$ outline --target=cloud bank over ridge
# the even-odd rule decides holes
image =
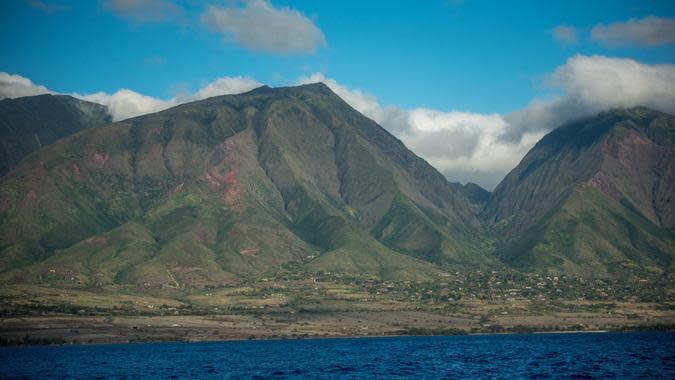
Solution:
[[[534,99],[525,107],[507,114],[485,114],[454,110],[447,111],[424,108],[407,109],[392,105],[381,105],[376,97],[361,90],[350,88],[321,73],[317,73],[297,79],[296,84],[323,82],[354,108],[379,123],[400,139],[414,152],[427,160],[452,181],[475,182],[489,189],[493,188],[522,158],[543,135],[561,124],[611,108],[643,105],[675,115],[675,64],[652,65],[641,63],[632,59],[576,55],[547,75],[544,85],[557,90],[562,94],[552,99]],[[210,82],[193,93],[176,96],[170,99],[160,99],[144,95],[128,89],[121,89],[112,94],[100,92],[91,94],[70,94],[76,97],[106,105],[115,121],[168,108],[183,103],[219,95],[242,93],[262,85],[250,77],[223,77]],[[27,78],[0,72],[0,98],[25,96],[54,92],[44,86],[35,84]]]
[[[399,138],[413,151],[428,161],[452,181],[475,182],[491,190],[518,163],[527,152],[543,135],[562,124],[612,108],[642,105],[675,115],[675,64],[652,65],[641,63],[631,59],[576,55],[547,75],[544,85],[559,90],[564,94],[550,100],[534,99],[526,107],[507,114],[485,114],[457,111],[443,111],[423,108],[405,109],[393,106],[381,106],[375,97],[359,90],[352,90],[319,73],[300,79],[299,83],[324,82],[353,107],[382,125]]]
[[[144,95],[129,89],[121,89],[111,94],[100,92],[85,94],[72,93],[68,94],[77,98],[105,105],[112,117],[113,121],[117,121],[149,113],[157,112],[184,103],[204,99],[215,96],[242,93],[263,85],[250,77],[220,77],[191,94],[182,94],[166,100]],[[13,75],[0,71],[0,99],[51,93],[56,94],[57,92],[49,90],[44,86],[34,84],[30,79],[17,75]]]

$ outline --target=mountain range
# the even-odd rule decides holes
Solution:
[[[220,96],[110,124],[102,106],[54,95],[2,100],[0,110],[4,139],[3,175],[0,180],[0,283],[59,282],[66,276],[87,284],[214,285],[278,273],[337,273],[349,276],[395,280],[434,280],[458,270],[514,270],[600,278],[672,272],[675,253],[675,217],[672,196],[675,191],[675,117],[645,108],[612,110],[559,127],[544,137],[491,193],[474,184],[453,184],[379,125],[353,109],[326,86],[322,83],[284,88],[261,87],[244,94]]]

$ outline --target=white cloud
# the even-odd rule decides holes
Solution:
[[[169,99],[160,99],[144,95],[128,89],[121,89],[112,94],[101,92],[90,94],[79,94],[75,93],[69,94],[77,98],[101,104],[106,106],[114,121],[117,121],[149,113],[156,112],[187,102],[204,99],[215,96],[240,93],[248,91],[260,86],[260,83],[249,77],[221,77],[205,85],[194,93],[179,95]],[[0,99],[35,95],[49,93],[56,93],[43,86],[34,84],[31,80],[19,75],[12,75],[5,72],[0,72]]]
[[[560,25],[553,29],[553,36],[555,40],[564,45],[569,45],[576,44],[578,40],[577,37],[577,33],[576,28],[570,26],[564,25]]]
[[[410,111],[408,121],[410,128],[398,134],[409,148],[428,161],[452,180],[464,182],[470,181],[477,182],[489,188],[495,186],[502,178],[504,174],[516,166],[525,153],[544,134],[538,133],[524,135],[519,141],[512,142],[503,140],[499,137],[510,128],[509,124],[500,114],[483,114],[455,111],[446,112],[418,108]]]
[[[319,73],[299,79],[299,84],[322,81],[353,107],[382,125],[399,138],[414,152],[424,158],[453,181],[474,182],[491,189],[511,170],[543,135],[564,123],[574,119],[595,114],[603,110],[619,107],[646,106],[675,115],[675,65],[648,65],[629,59],[576,55],[548,75],[546,82],[548,86],[559,89],[564,94],[551,100],[534,99],[527,107],[505,115],[450,111],[417,108],[408,110],[393,106],[382,107],[374,96],[345,86]]]
[[[25,96],[40,95],[38,94],[52,93],[44,86],[34,84],[31,80],[20,75],[12,75],[5,72],[0,72],[0,99],[9,98],[13,98]]]
[[[101,92],[86,95],[74,94],[75,97],[107,106],[114,122],[136,116],[159,111],[170,107],[177,104],[174,99],[168,100],[162,100],[140,94],[134,91],[126,89],[121,89],[112,94]]]
[[[137,23],[152,22],[160,22],[173,20],[182,16],[184,10],[169,0],[106,0],[101,3],[105,9],[118,16]]]
[[[262,86],[262,84],[251,78],[247,77],[221,77],[211,82],[197,91],[194,95],[194,98],[200,99],[227,94],[234,94],[246,92],[258,87]]]
[[[404,109],[400,107],[381,105],[376,97],[360,90],[348,87],[320,73],[297,79],[297,84],[324,82],[338,95],[357,110],[379,123],[400,139],[413,151],[428,161],[452,181],[475,182],[489,189],[493,188],[507,172],[514,168],[531,147],[546,133],[566,122],[611,108],[636,106],[640,105],[675,114],[675,64],[649,65],[629,59],[576,55],[548,75],[545,84],[560,91],[562,95],[549,100],[535,99],[524,108],[505,115],[438,110],[423,108]],[[158,111],[186,102],[224,94],[241,93],[261,85],[255,79],[244,77],[223,77],[208,83],[195,92],[165,100],[150,97],[125,89],[110,94],[100,93],[75,96],[107,105],[115,120]],[[50,92],[46,87],[36,85],[23,76],[0,73],[0,98],[22,96]]]
[[[513,112],[505,117],[512,127],[502,137],[509,141],[517,141],[526,133],[535,133],[541,131],[549,131],[563,123],[585,116],[589,116],[608,109],[622,107],[645,106],[675,115],[675,65],[669,64],[651,65],[638,62],[632,59],[577,55],[571,58],[564,64],[555,69],[545,82],[550,86],[561,89],[565,95],[549,101],[534,100],[524,109]]]
[[[300,78],[297,84],[323,82],[344,100],[357,110],[380,124],[404,142],[407,147],[426,160],[453,181],[476,182],[491,189],[503,178],[504,174],[514,167],[528,150],[544,134],[540,132],[528,133],[518,142],[507,141],[499,138],[511,127],[500,114],[487,115],[469,112],[451,111],[446,112],[432,109],[418,108],[408,110],[394,106],[381,106],[375,96],[355,89],[351,89],[320,73],[316,73],[309,76]]]
[[[334,79],[325,77],[323,73],[315,73],[309,76],[303,76],[298,79],[296,84],[300,85],[319,82],[323,82],[334,92],[358,111],[369,117],[379,123],[382,123],[387,116],[385,110],[378,102],[376,97],[370,94],[365,93],[357,89],[352,89],[340,84]]]
[[[235,6],[227,7],[208,5],[202,16],[202,22],[211,30],[222,34],[228,39],[251,50],[261,51],[281,54],[288,53],[307,53],[326,46],[324,34],[312,21],[298,11],[288,8],[276,8],[265,0],[245,0],[242,7]]]
[[[632,59],[577,55],[569,59],[566,63],[555,70],[548,81],[552,85],[564,89],[569,97],[575,98],[597,110],[610,107],[626,107],[642,105],[662,110],[671,113],[675,113],[675,64],[661,64],[653,65],[641,63]]]
[[[76,97],[101,104],[106,105],[114,121],[123,120],[128,118],[160,111],[181,104],[216,96],[246,92],[260,86],[260,83],[251,78],[245,77],[221,77],[207,84],[192,94],[185,94],[179,95],[167,100],[160,99],[143,95],[128,89],[121,89],[112,94],[102,92],[84,95],[74,94]]]
[[[648,16],[641,19],[632,18],[627,21],[612,23],[608,25],[602,24],[596,25],[591,31],[591,39],[608,46],[634,45],[635,46],[651,46],[675,43],[675,19],[668,19],[652,16]]]

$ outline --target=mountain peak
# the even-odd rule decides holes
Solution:
[[[266,93],[273,89],[269,86],[265,84],[251,90],[247,92],[241,93],[244,94],[255,94]]]
[[[313,83],[303,84],[295,87],[295,88],[304,90],[308,90],[317,92],[328,93],[333,94],[334,92],[323,82],[317,82]]]
[[[318,94],[330,95],[334,95],[334,93],[325,83],[321,82],[303,84],[295,86],[271,87],[267,85],[263,85],[247,92],[242,94],[248,94],[252,95],[261,94],[271,94],[285,92],[308,92]]]
[[[657,272],[668,269],[675,258],[675,235],[671,232],[675,224],[675,208],[671,201],[675,179],[675,117],[643,106],[611,110],[561,126],[542,138],[495,190],[481,214],[501,241],[498,253],[507,262],[518,267],[537,270],[549,270],[593,276],[615,276],[637,268]]]
[[[622,127],[635,130],[643,134],[650,135],[654,134],[654,128],[663,128],[657,121],[663,119],[668,119],[670,115],[644,106],[626,108],[616,108],[601,112],[596,115],[579,119],[566,123],[555,129],[541,139],[535,146],[558,150],[567,147],[576,147],[576,149],[583,149],[597,143],[618,128]],[[671,133],[665,133],[664,138],[672,139]]]
[[[17,205],[11,208],[0,208],[0,246],[18,250],[0,270],[0,279],[24,279],[18,273],[42,274],[53,261],[81,276],[108,283],[159,284],[176,281],[196,285],[213,285],[277,272],[281,266],[291,266],[299,271],[373,275],[379,278],[433,280],[443,266],[491,264],[478,221],[469,205],[441,174],[376,123],[354,110],[321,82],[293,87],[273,88],[263,86],[244,94],[214,97],[78,133],[31,155],[9,176],[2,178],[0,189],[19,189],[1,194],[0,205]],[[120,244],[124,247],[119,260],[109,254]],[[85,252],[98,260],[79,260]]]

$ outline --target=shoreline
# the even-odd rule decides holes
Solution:
[[[627,302],[621,303],[590,304],[586,303],[543,305],[520,300],[518,303],[470,302],[452,308],[436,309],[431,307],[415,309],[387,304],[354,303],[343,305],[343,310],[321,308],[319,303],[313,309],[299,307],[295,308],[250,309],[217,313],[199,312],[146,315],[129,313],[86,313],[86,309],[75,309],[79,313],[63,313],[46,311],[29,313],[0,313],[0,346],[20,345],[145,343],[158,342],[190,342],[299,339],[429,336],[566,333],[594,333],[650,330],[675,331],[675,312],[671,303],[660,304]]]
[[[211,339],[207,337],[200,339],[191,338],[183,339],[154,339],[150,335],[148,339],[138,340],[111,339],[107,341],[103,340],[95,342],[80,340],[57,342],[18,342],[6,341],[3,335],[0,335],[0,348],[20,347],[75,346],[82,346],[144,344],[179,343],[208,343],[254,341],[285,341],[318,340],[357,339],[382,338],[400,338],[405,337],[420,338],[424,337],[479,336],[518,335],[575,334],[635,333],[644,332],[654,333],[658,332],[669,333],[675,332],[675,326],[665,326],[657,324],[649,326],[639,326],[597,329],[581,330],[547,330],[519,331],[485,332],[474,332],[439,334],[393,334],[343,335],[280,336],[240,337],[230,337]]]

